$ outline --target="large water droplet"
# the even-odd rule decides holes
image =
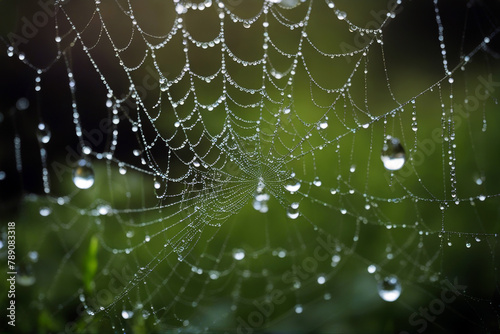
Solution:
[[[285,186],[284,186],[286,190],[293,194],[294,193],[300,189],[301,185],[300,181],[295,178],[291,178],[286,182]]]
[[[406,156],[405,151],[398,138],[394,138],[390,136],[387,136],[387,139],[384,145],[382,150],[381,159],[386,169],[392,171],[398,170],[402,168],[406,160]]]
[[[392,276],[385,277],[378,285],[378,292],[380,297],[384,300],[388,302],[392,302],[398,299],[401,294],[402,288],[400,282],[396,276],[390,275]]]
[[[84,159],[82,159],[77,162],[78,166],[73,170],[73,181],[76,186],[81,189],[87,189],[91,187],[94,183],[95,178],[94,177],[94,172],[90,163]]]

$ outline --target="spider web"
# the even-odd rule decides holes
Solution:
[[[410,331],[467,329],[480,332],[498,328],[498,180],[496,151],[498,115],[498,4],[491,1],[470,1],[452,5],[441,1],[368,1],[357,3],[342,1],[172,1],[97,0],[31,4],[18,15],[24,19],[1,34],[7,50],[2,58],[6,101],[2,104],[3,188],[13,190],[2,198],[17,225],[18,251],[21,255],[18,280],[26,310],[18,309],[18,319],[37,313],[38,324],[17,324],[21,330],[80,331],[158,332],[163,330],[250,332],[261,329],[311,331]]]

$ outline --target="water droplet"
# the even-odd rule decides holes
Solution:
[[[38,125],[37,136],[40,142],[46,144],[50,141],[51,137],[51,133],[47,126],[43,123],[41,123]]]
[[[37,262],[38,260],[39,255],[37,251],[30,251],[28,254],[29,259],[33,262]]]
[[[341,259],[340,255],[336,254],[334,256],[333,254],[331,261],[332,259],[332,264],[331,262],[332,267],[334,267],[339,263]]]
[[[108,215],[111,211],[111,207],[109,205],[105,204],[102,204],[97,207],[97,212],[98,210],[99,215]]]
[[[486,200],[486,196],[485,195],[481,195],[477,198],[481,201],[485,201]]]
[[[209,276],[212,280],[217,280],[220,276],[220,272],[216,271],[210,271]]]
[[[30,103],[28,99],[24,97],[23,97],[19,99],[18,99],[16,103],[16,108],[21,111],[29,108]]]
[[[337,11],[337,17],[339,20],[343,20],[346,19],[347,15],[344,11]]]
[[[299,314],[303,312],[303,308],[302,305],[298,304],[297,304],[294,309],[297,314]]]
[[[128,319],[132,318],[134,314],[133,311],[127,310],[123,310],[121,314],[121,315],[123,318],[124,319]]]
[[[471,244],[468,240],[466,243],[466,248],[471,248]]]
[[[480,175],[476,175],[474,178],[474,182],[478,185],[482,185],[484,183],[485,179],[484,175],[478,176]]]
[[[279,4],[279,6],[284,8],[288,8],[288,9],[296,7],[300,2],[300,0],[268,0],[273,3]]]
[[[402,168],[406,160],[406,156],[405,151],[398,138],[395,138],[388,136],[382,150],[381,159],[386,169],[391,171],[398,170]]]
[[[286,190],[293,194],[294,193],[300,189],[301,185],[300,181],[295,178],[291,178],[286,182],[285,186],[284,186]]]
[[[145,238],[145,242],[149,242],[151,239],[152,238],[148,235],[146,235]]]
[[[378,292],[380,297],[384,300],[388,302],[392,302],[398,299],[401,294],[402,288],[400,282],[396,276],[390,275],[392,276],[385,277],[378,285]]]
[[[183,5],[179,3],[176,6],[175,11],[176,9],[177,14],[181,15],[182,14],[186,13],[187,12],[187,8]]]
[[[322,181],[318,178],[320,177],[315,177],[314,181],[313,179],[313,184],[318,187],[320,187],[322,185]]]
[[[273,67],[270,72],[272,76],[276,78],[276,79],[280,79],[284,77],[283,73],[279,72],[275,69]]]
[[[243,249],[234,249],[233,251],[233,255],[234,259],[239,261],[240,260],[244,259],[245,255],[245,253]]]
[[[326,278],[322,275],[320,275],[319,277],[318,275],[317,282],[317,283],[321,285],[325,283],[326,282]]]
[[[142,312],[142,316],[144,319],[148,319],[150,315],[150,312],[147,310],[143,310]]]
[[[16,283],[23,286],[30,286],[34,284],[36,280],[36,279],[32,271],[31,265],[22,265],[17,268]]]
[[[326,129],[328,127],[328,123],[327,121],[323,121],[319,123],[320,130],[321,129]]]
[[[52,210],[51,208],[47,207],[41,207],[39,211],[40,215],[44,217],[49,216],[51,214]]]
[[[84,159],[82,159],[77,162],[78,166],[73,170],[73,181],[76,186],[81,189],[87,189],[91,187],[94,183],[95,178],[94,177],[94,172],[90,163]]]
[[[376,269],[376,266],[372,264],[368,266],[367,269],[368,273],[372,274],[375,273]]]
[[[299,217],[299,212],[298,207],[299,209],[299,203],[295,202],[294,202],[287,208],[286,212],[287,216],[291,219],[295,219]]]
[[[257,192],[254,196],[253,205],[254,209],[262,213],[266,213],[268,210],[267,201],[271,198],[268,194],[260,192]]]

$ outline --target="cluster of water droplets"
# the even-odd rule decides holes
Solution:
[[[258,182],[257,188],[254,195],[253,204],[253,208],[258,211],[262,213],[267,213],[269,208],[267,203],[268,202],[270,198],[269,194],[265,192],[265,185],[263,179],[261,178]]]

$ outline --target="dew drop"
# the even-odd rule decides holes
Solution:
[[[466,243],[466,248],[471,248],[471,244],[468,240]]]
[[[376,269],[376,266],[372,264],[368,266],[367,269],[368,273],[372,274],[375,273]]]
[[[392,302],[398,299],[401,294],[402,288],[400,282],[396,276],[390,275],[392,276],[385,277],[378,285],[378,292],[380,297],[384,300],[388,302]]]
[[[121,175],[125,175],[127,172],[127,171],[126,167],[122,165],[122,166],[119,167],[119,172]]]
[[[315,177],[314,181],[313,179],[313,184],[318,187],[320,187],[322,185],[322,181],[318,178],[320,177]]]
[[[233,252],[233,257],[234,259],[239,261],[245,258],[245,253],[243,249],[234,249]]]
[[[24,97],[23,97],[19,99],[18,99],[16,103],[16,108],[21,111],[29,108],[30,103],[28,99]]]
[[[50,215],[52,211],[52,209],[48,207],[41,207],[39,211],[40,215],[44,217],[46,217]]]
[[[81,159],[77,162],[78,166],[73,170],[73,174],[72,178],[75,185],[76,186],[81,189],[87,189],[91,187],[94,183],[95,179],[94,172],[90,163],[84,159]]]
[[[179,3],[176,6],[175,11],[176,9],[177,14],[181,15],[182,14],[186,13],[187,12],[187,8],[183,5]]]
[[[262,213],[266,213],[268,211],[268,207],[267,203],[270,198],[269,194],[265,193],[264,190],[265,186],[261,179],[259,181],[256,191],[254,195],[253,206],[254,209]]]
[[[212,280],[216,280],[220,277],[220,273],[217,271],[210,271],[209,276]]]
[[[43,123],[41,123],[38,125],[37,136],[40,142],[46,144],[50,141],[51,137],[51,133],[47,126]]]
[[[38,261],[39,255],[37,251],[30,251],[28,254],[29,259],[33,262],[34,262],[34,263]]]
[[[406,160],[406,156],[405,151],[398,138],[394,138],[390,136],[388,136],[382,150],[381,159],[386,169],[392,171],[398,170],[402,168]]]
[[[485,179],[485,177],[481,175],[481,176],[476,175],[474,178],[474,182],[478,185],[482,185],[484,183]]]
[[[291,193],[294,193],[300,189],[301,185],[300,181],[295,178],[292,178],[288,180],[287,181],[284,187],[285,187],[285,189]]]
[[[36,280],[36,279],[32,271],[31,265],[24,265],[17,267],[16,283],[23,286],[30,286],[34,284]]]
[[[336,254],[334,256],[333,254],[331,261],[332,259],[332,266],[336,266],[339,263],[341,259],[340,255]]]
[[[134,314],[133,311],[127,310],[123,310],[121,314],[121,315],[123,319],[128,319],[132,318]]]
[[[99,215],[108,215],[111,211],[111,207],[109,205],[105,204],[102,204],[97,207],[97,212],[98,210]]]
[[[295,219],[299,217],[299,212],[298,207],[299,209],[299,203],[295,202],[294,202],[287,208],[286,212],[287,216],[291,219]]]
[[[344,11],[338,11],[337,13],[337,17],[339,20],[343,20],[346,19],[347,15]]]
[[[295,313],[300,314],[303,312],[303,308],[302,305],[298,304],[297,304],[294,309],[295,311]]]

